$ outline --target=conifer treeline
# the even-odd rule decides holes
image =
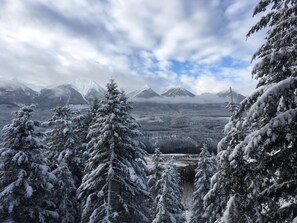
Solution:
[[[214,223],[266,223],[273,222],[282,223],[297,222],[297,127],[297,0],[260,0],[254,11],[254,15],[265,12],[261,19],[251,29],[247,36],[265,28],[267,31],[265,43],[254,54],[253,60],[258,59],[251,74],[258,80],[257,89],[237,106],[231,104],[232,115],[230,121],[225,127],[225,136],[218,145],[218,170],[211,179],[211,186],[204,199],[203,209],[200,213],[206,218],[201,222]]]
[[[164,163],[159,149],[153,157],[154,163],[148,178],[144,158],[145,154],[143,146],[137,139],[140,134],[138,125],[130,114],[131,108],[124,93],[119,91],[112,80],[107,86],[107,93],[101,103],[95,104],[87,114],[71,119],[71,111],[67,108],[55,108],[53,117],[42,126],[48,126],[44,139],[39,131],[41,123],[31,120],[32,107],[23,107],[17,112],[11,124],[5,126],[2,131],[2,143],[0,151],[0,222],[75,222],[92,223],[127,222],[180,223],[185,222],[184,209],[181,201],[182,191],[179,185],[179,176],[172,162]],[[264,223],[275,222],[282,223],[297,222],[297,123],[297,0],[261,0],[256,6],[254,15],[268,11],[250,31],[248,36],[264,28],[268,29],[266,41],[255,54],[253,59],[258,60],[252,72],[258,83],[256,91],[239,105],[229,105],[232,115],[230,121],[225,127],[225,136],[219,144],[215,161],[205,147],[200,154],[195,179],[194,203],[190,223]]]
[[[29,119],[35,107],[27,105],[16,112],[11,124],[6,125],[2,131],[2,144],[0,152],[0,222],[32,222],[57,222],[61,223],[80,222],[84,223],[99,222],[152,222],[156,223],[171,222],[185,222],[183,206],[181,202],[182,190],[179,184],[179,176],[173,164],[159,164],[164,171],[161,176],[155,177],[156,182],[149,187],[147,183],[147,170],[144,158],[146,154],[143,144],[137,140],[140,135],[139,126],[130,114],[132,108],[124,92],[119,91],[115,82],[111,80],[107,85],[107,93],[101,102],[96,101],[91,107],[87,114],[73,116],[72,111],[67,107],[58,107],[53,110],[53,116],[46,122],[42,123]],[[46,129],[44,135],[39,131],[42,127]]]

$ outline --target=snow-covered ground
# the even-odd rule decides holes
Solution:
[[[163,158],[164,156],[164,161],[167,161],[171,159],[174,159],[174,165],[179,168],[185,168],[189,166],[195,166],[197,165],[198,155],[196,154],[162,154]],[[151,168],[153,164],[151,155],[150,155],[146,157],[147,165],[147,166],[149,169]]]

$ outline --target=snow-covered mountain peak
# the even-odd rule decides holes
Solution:
[[[142,88],[141,87],[139,91],[142,91],[151,89],[152,88],[148,85],[144,85]]]
[[[76,90],[84,96],[85,96],[92,90],[94,90],[103,95],[105,94],[105,92],[104,88],[99,85],[99,84],[92,80],[84,79],[78,79],[74,81],[71,84],[75,90]]]
[[[16,104],[20,105],[27,104],[32,104],[34,99],[37,95],[37,92],[34,91],[21,82],[17,80],[13,79],[15,80],[0,79],[0,105],[1,103],[8,104]]]
[[[139,90],[134,91],[127,95],[131,98],[149,98],[160,97],[160,95],[153,90],[150,86],[146,85],[144,87]]]
[[[171,97],[194,97],[195,95],[189,91],[181,87],[174,87],[172,88],[171,88],[162,94],[162,96]]]
[[[26,85],[17,80],[13,79],[15,80],[11,80],[3,79],[1,77],[0,82],[0,88],[4,88],[12,90],[16,90],[18,89],[25,90],[29,89]]]

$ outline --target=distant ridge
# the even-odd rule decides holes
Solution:
[[[88,80],[77,80],[69,84],[65,84],[54,87],[41,89],[39,92],[33,90],[25,84],[16,80],[8,80],[0,79],[0,104],[8,104],[18,106],[34,104],[38,107],[43,108],[52,108],[57,106],[74,105],[86,105],[91,103],[96,98],[101,99],[104,95],[106,91],[98,84],[94,81]],[[146,85],[142,89],[132,92],[127,95],[131,101],[138,102],[146,101],[160,103],[171,103],[175,104],[184,103],[205,104],[222,103],[231,102],[230,89],[217,93],[205,93],[196,96],[186,89],[179,87],[172,88],[161,95],[157,93],[150,87]],[[239,103],[245,98],[242,94],[232,91],[233,100],[235,103]]]
[[[83,96],[86,101],[91,102],[95,100],[96,98],[98,99],[103,98],[106,92],[104,88],[99,85],[99,84],[92,80],[84,79],[77,79],[71,83],[71,86]]]
[[[224,91],[223,91],[216,94],[218,96],[226,101],[226,102],[230,102],[231,100],[230,90],[229,89]],[[244,98],[245,100],[245,96],[242,95],[242,94],[235,92],[237,91],[232,90],[232,95],[233,101],[236,103],[240,103]]]
[[[68,84],[63,84],[65,85],[60,85],[54,88],[47,89],[47,88],[41,90],[39,95],[35,98],[34,102],[40,107],[47,107],[52,108],[52,107],[69,105],[71,104],[76,105],[87,104],[87,102],[79,92],[72,87],[72,85]]]
[[[7,104],[24,105],[24,104],[28,105],[33,103],[35,98],[39,95],[38,94],[37,92],[28,87],[24,84],[16,80],[10,80],[0,79],[0,104]]]
[[[147,99],[151,98],[160,97],[160,95],[153,90],[153,89],[146,85],[146,86],[139,90],[134,91],[128,94],[128,97],[133,98],[140,98]]]
[[[173,87],[175,88],[171,88],[162,94],[162,96],[169,97],[195,97],[195,95],[189,91],[183,88],[179,87]]]

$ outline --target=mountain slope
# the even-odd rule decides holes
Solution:
[[[99,99],[104,97],[105,93],[106,92],[104,88],[102,88],[99,84],[94,81],[85,79],[78,79],[80,80],[75,80],[75,81],[71,83],[71,86],[83,96],[86,101],[91,102],[95,100],[95,98]]]
[[[176,88],[171,88],[162,94],[162,96],[169,97],[195,97],[195,95],[189,91],[183,88],[179,87],[174,87]]]
[[[71,86],[72,85],[61,85],[54,88],[48,89],[42,89],[39,94],[37,98],[36,96],[35,103],[40,107],[52,108],[58,106],[63,106],[71,104],[76,105],[87,104],[86,100],[82,97],[82,95]]]
[[[15,80],[8,80],[0,79],[0,104],[15,104],[20,105],[24,104],[29,105],[33,103],[34,99],[37,95],[37,92],[36,92],[30,88],[19,82]]]
[[[160,95],[153,90],[148,86],[146,86],[140,90],[137,90],[132,92],[128,94],[128,97],[133,98],[142,98],[147,99],[151,98],[160,97]]]
[[[231,100],[231,96],[229,88],[228,90],[227,90],[217,93],[217,97],[218,96],[224,100],[226,102],[230,102]],[[241,94],[236,92],[237,91],[232,91],[232,94],[233,102],[238,103],[239,103],[246,97],[242,95]]]

